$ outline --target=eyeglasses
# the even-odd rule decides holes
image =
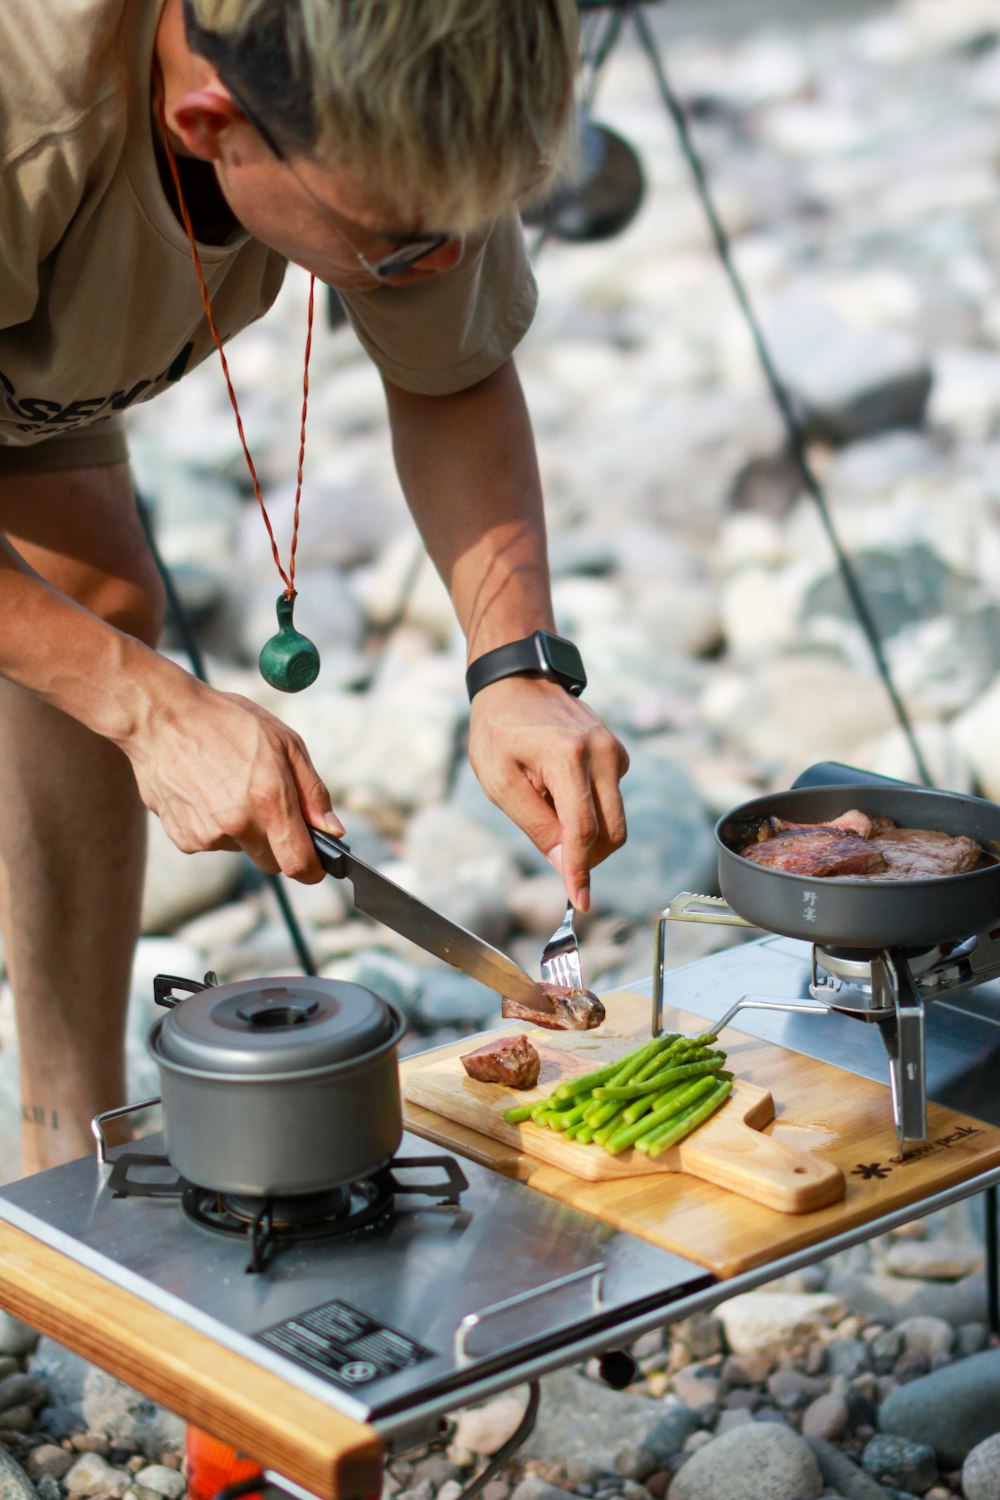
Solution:
[[[318,198],[290,161],[270,131],[227,79],[223,78],[224,84],[241,111],[256,130],[277,160],[284,165],[320,214],[338,234],[367,273],[378,282],[386,282],[448,245],[456,242],[461,236],[453,232],[446,232],[417,236],[402,243],[384,257],[374,262],[361,252],[335,217],[332,210]]]

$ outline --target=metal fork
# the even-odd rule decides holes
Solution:
[[[540,971],[542,982],[566,989],[584,989],[578,941],[574,928],[575,910],[571,902],[560,924],[545,944],[541,956]]]

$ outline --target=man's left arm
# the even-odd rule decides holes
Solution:
[[[541,487],[530,423],[514,364],[510,359],[487,378],[466,390],[443,396],[413,394],[385,380],[396,465],[405,494],[428,551],[448,589],[467,642],[467,661],[540,629],[554,630]],[[624,842],[626,832],[619,783],[629,764],[625,749],[585,703],[545,678],[512,675],[477,692],[471,708],[469,755],[484,790],[561,870],[569,898],[583,911],[589,903],[589,870]]]

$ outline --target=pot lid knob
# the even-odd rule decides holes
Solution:
[[[320,1010],[318,1001],[293,1003],[279,1003],[264,998],[256,1002],[248,1004],[237,1009],[235,1015],[257,1029],[272,1029],[285,1028],[305,1023]]]

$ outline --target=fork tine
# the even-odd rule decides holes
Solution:
[[[540,971],[543,982],[550,983],[565,989],[583,988],[578,942],[574,927],[575,910],[570,902],[560,924],[544,946],[541,957]]]

